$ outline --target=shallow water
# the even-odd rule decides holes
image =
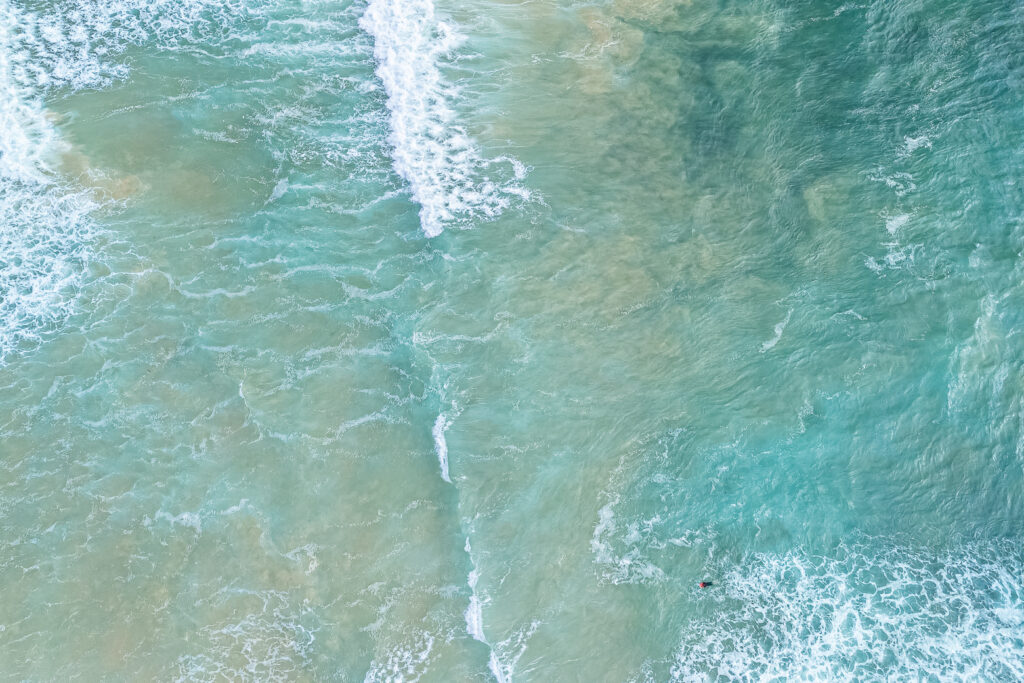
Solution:
[[[742,3],[667,0],[406,2],[0,0],[0,572],[0,671],[13,680],[664,680],[821,678],[1010,680],[1024,677],[1024,428],[1021,282],[1024,18],[1014,2]]]

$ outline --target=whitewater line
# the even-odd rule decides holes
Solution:
[[[477,590],[477,586],[480,576],[479,571],[473,558],[469,533],[464,530],[465,536],[464,550],[469,560],[471,568],[467,578],[470,595],[469,603],[464,613],[467,633],[475,640],[487,646],[489,651],[489,668],[498,683],[511,683],[511,677],[497,655],[494,648],[485,637],[483,625],[483,602]],[[432,429],[435,450],[439,463],[441,478],[446,482],[454,485],[449,475],[448,448],[445,433],[452,423],[445,412],[439,412]],[[458,515],[459,504],[456,502],[456,514]],[[460,516],[459,527],[463,526]]]
[[[498,683],[511,683],[511,677],[499,659],[493,647],[486,638],[484,634],[482,612],[483,602],[478,595],[476,587],[479,579],[479,572],[473,559],[469,535],[467,535],[464,549],[468,556],[472,568],[468,577],[468,584],[471,590],[470,603],[465,613],[467,632],[471,637],[487,646],[490,652],[488,667]]]
[[[359,21],[360,28],[373,38],[376,73],[386,91],[390,133],[388,138],[394,170],[408,184],[413,200],[420,206],[419,217],[422,230],[427,237],[436,237],[449,225],[475,218],[492,218],[498,215],[516,198],[526,199],[530,193],[514,182],[525,176],[525,168],[516,160],[504,157],[490,161],[483,158],[475,142],[458,123],[449,99],[454,88],[443,76],[437,64],[461,44],[462,38],[452,26],[438,19],[432,0],[371,0]],[[512,178],[505,170],[505,180],[490,180],[485,173],[496,161],[512,168]]]
[[[447,429],[451,424],[444,413],[440,413],[437,418],[432,429],[432,434],[439,463],[441,476],[444,481],[448,483],[452,483],[449,475],[448,454],[448,448],[445,433]]]

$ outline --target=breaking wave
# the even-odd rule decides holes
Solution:
[[[437,64],[460,44],[461,38],[453,27],[437,18],[432,0],[371,0],[360,20],[360,27],[373,37],[377,74],[386,90],[390,127],[389,141],[395,170],[408,184],[414,201],[420,205],[420,223],[427,237],[439,236],[445,226],[476,218],[491,218],[500,214],[515,198],[526,199],[528,192],[515,183],[526,175],[521,162],[505,157],[489,161],[483,158],[476,143],[459,124],[449,100],[453,86],[445,80]],[[506,178],[497,180],[488,178],[489,170]]]
[[[708,592],[707,598],[720,601],[711,617],[695,621],[685,630],[673,669],[674,680],[736,679],[741,680],[783,680],[793,678],[819,680],[1024,680],[1024,548],[1016,542],[974,544],[941,554],[895,546],[876,554],[865,547],[843,547],[832,557],[816,557],[799,551],[780,555],[761,554],[723,576],[720,594]]]

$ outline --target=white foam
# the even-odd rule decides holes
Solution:
[[[810,680],[1024,680],[1024,639],[1019,628],[1024,618],[1024,553],[1019,543],[973,545],[942,554],[895,546],[842,548],[828,559],[795,552],[784,555],[758,555],[723,576],[715,593],[700,594],[700,599],[718,601],[711,615],[686,626],[673,669],[674,680],[730,679],[761,680],[805,679]]]
[[[480,642],[486,642],[483,631],[482,616],[482,604],[479,597],[475,591],[475,584],[479,577],[475,571],[469,575],[469,582],[472,592],[469,605],[465,613],[465,617],[467,626],[467,632],[471,637]]]
[[[489,669],[497,682],[500,683],[512,683],[511,673],[499,660],[493,649],[492,648],[489,659]]]
[[[27,16],[5,0],[0,0],[0,362],[23,343],[39,341],[45,333],[59,327],[71,312],[74,292],[82,283],[82,262],[88,258],[87,242],[94,229],[88,215],[94,204],[84,195],[64,187],[50,167],[50,160],[59,150],[59,138],[45,111],[39,94],[26,71],[31,57],[22,35],[26,30]]]
[[[148,527],[152,526],[154,520],[160,520],[168,522],[172,526],[181,526],[192,529],[197,534],[202,533],[202,521],[199,513],[187,512],[183,512],[176,515],[172,515],[164,510],[159,510],[155,515],[153,520],[147,517],[144,521],[144,526]]]
[[[287,179],[280,179],[275,185],[270,195],[265,204],[270,204],[276,201],[285,195],[289,188],[289,183]]]
[[[603,568],[602,577],[614,584],[631,583],[655,583],[666,579],[663,571],[644,557],[645,542],[653,533],[654,527],[661,521],[659,516],[626,525],[625,533],[619,541],[626,549],[617,555],[613,546],[619,526],[615,516],[614,507],[618,501],[616,497],[598,512],[598,522],[594,529],[591,540],[591,547],[595,563]]]
[[[309,667],[319,622],[308,604],[289,599],[288,594],[280,591],[254,591],[232,589],[219,592],[212,600],[218,609],[200,615],[212,617],[209,622],[193,630],[186,644],[192,651],[177,659],[177,681],[216,680],[260,681],[290,681],[300,677]]]
[[[613,502],[607,504],[599,510],[598,517],[598,522],[593,531],[591,542],[591,549],[595,556],[595,562],[606,564],[614,562],[610,546],[604,539],[608,535],[614,532],[616,525],[614,515]]]
[[[1014,366],[1013,355],[1005,347],[1007,336],[1005,329],[1004,312],[1000,306],[1002,299],[990,293],[982,299],[979,312],[975,322],[972,334],[956,347],[949,364],[950,378],[947,391],[947,409],[951,415],[975,415],[980,406],[985,406],[996,397],[1002,395],[1006,379],[1011,373]]]
[[[791,318],[793,309],[790,309],[783,320],[775,325],[774,330],[774,336],[762,344],[760,349],[761,353],[764,353],[775,347],[780,340],[783,333]]]
[[[439,61],[451,54],[462,40],[451,25],[438,19],[432,0],[371,0],[360,20],[360,27],[373,37],[376,72],[386,90],[390,129],[389,141],[395,171],[408,183],[414,201],[420,205],[420,224],[427,237],[438,236],[446,226],[476,218],[490,218],[498,215],[516,198],[528,198],[528,191],[514,183],[525,175],[525,168],[517,161],[505,157],[491,161],[483,159],[476,143],[458,123],[449,99],[454,87],[445,80],[439,68]],[[498,162],[507,168],[500,171],[507,179],[491,180],[486,173]]]
[[[902,197],[916,190],[916,185],[912,175],[906,172],[899,172],[887,173],[884,168],[879,168],[875,171],[867,175],[871,181],[883,183],[894,191],[897,197]]]
[[[511,683],[514,672],[519,660],[524,653],[530,639],[540,626],[540,621],[534,619],[530,624],[515,631],[506,639],[491,646],[491,654],[489,660],[489,668],[498,683]]]
[[[932,140],[926,135],[922,135],[914,137],[910,136],[905,136],[904,140],[905,148],[905,155],[909,155],[920,148],[926,148],[930,149],[932,146]]]
[[[415,636],[410,642],[404,642],[387,650],[382,658],[375,658],[370,667],[364,679],[364,683],[392,682],[415,683],[425,674],[431,662],[430,657],[435,641],[434,636],[427,632],[423,632]]]
[[[480,595],[477,588],[480,575],[473,557],[470,540],[467,536],[464,549],[469,557],[472,568],[468,576],[468,585],[470,589],[470,600],[465,615],[467,633],[476,640],[488,646],[489,650],[488,666],[497,683],[511,683],[514,662],[510,665],[503,663],[495,649],[485,637],[483,623],[483,606],[489,599]]]
[[[479,642],[487,643],[483,632],[482,602],[477,592],[477,584],[479,580],[479,573],[472,558],[470,539],[467,536],[464,550],[469,555],[472,568],[468,576],[468,584],[471,593],[470,602],[465,613],[468,634]]]
[[[886,231],[893,235],[909,222],[910,216],[907,214],[897,214],[897,215],[886,216]]]
[[[129,46],[156,39],[162,47],[171,47],[191,39],[211,43],[231,38],[228,31],[233,17],[256,12],[255,2],[244,8],[238,3],[219,0],[78,0],[73,3],[51,4],[46,11],[32,12],[14,7],[17,23],[16,39],[23,57],[18,64],[18,79],[40,89],[100,87],[126,75],[129,68],[113,59]],[[10,0],[3,0],[3,5],[11,9]]]
[[[445,433],[451,423],[447,419],[446,414],[440,413],[435,421],[432,431],[435,447],[435,451],[437,455],[440,467],[441,477],[445,482],[452,483],[449,475],[448,454],[448,448]]]

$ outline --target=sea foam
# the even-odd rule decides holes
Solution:
[[[720,601],[710,616],[687,626],[673,668],[674,680],[701,680],[705,678],[779,680],[794,678],[816,680],[871,680],[889,678],[908,680],[1024,680],[1024,551],[1018,542],[999,542],[971,545],[940,553],[893,545],[881,551],[874,547],[843,547],[829,557],[816,557],[797,550],[783,555],[760,554],[723,575],[715,592],[702,593],[701,598]]]
[[[480,594],[477,587],[480,576],[479,571],[473,558],[470,540],[467,536],[464,549],[469,557],[472,568],[468,576],[468,584],[470,591],[470,601],[464,615],[466,622],[467,632],[473,639],[486,645],[489,649],[488,666],[497,683],[511,683],[512,668],[502,662],[497,653],[485,636],[483,626],[483,606],[487,599]]]
[[[487,643],[483,632],[482,615],[482,601],[477,591],[477,586],[479,579],[479,572],[473,559],[470,540],[467,536],[464,549],[470,559],[472,568],[468,576],[468,585],[471,593],[470,602],[465,613],[465,618],[467,626],[467,633],[477,641]]]
[[[190,633],[186,653],[177,659],[175,672],[167,672],[167,678],[177,681],[217,680],[260,681],[289,681],[301,677],[311,664],[314,644],[320,624],[314,609],[306,602],[295,600],[285,592],[272,590],[251,590],[233,588],[220,591],[203,608],[196,608],[200,620]]]
[[[91,215],[98,206],[95,198],[60,175],[56,161],[66,146],[45,107],[45,100],[54,93],[103,86],[128,74],[127,66],[114,58],[130,45],[154,39],[166,47],[205,35],[222,38],[232,16],[253,12],[237,3],[208,0],[81,0],[77,2],[55,2],[44,11],[33,11],[8,0],[0,0],[0,364],[15,350],[37,343],[63,326],[74,310],[78,292],[86,281],[86,264],[95,258],[92,249],[98,229]]]
[[[413,199],[420,207],[419,216],[422,229],[429,238],[439,235],[446,226],[499,215],[515,198],[528,198],[528,192],[516,183],[525,176],[525,168],[518,161],[505,157],[489,160],[483,158],[477,144],[458,123],[449,99],[454,87],[442,75],[438,63],[453,52],[463,40],[451,25],[438,19],[432,0],[371,0],[360,20],[360,27],[373,37],[376,72],[386,90],[390,129],[389,141],[395,171],[408,183]],[[489,171],[502,178],[491,180]]]
[[[94,204],[85,194],[66,188],[51,167],[51,160],[59,151],[59,136],[46,114],[30,65],[32,55],[31,46],[25,37],[31,16],[19,11],[6,0],[0,0],[0,362],[22,345],[36,342],[65,321],[73,308],[74,292],[82,283],[83,262],[88,259],[88,241],[95,229],[88,215]]]
[[[448,454],[448,448],[445,433],[450,424],[445,414],[441,412],[436,419],[432,429],[432,434],[439,463],[441,477],[445,482],[452,483],[449,475]]]

